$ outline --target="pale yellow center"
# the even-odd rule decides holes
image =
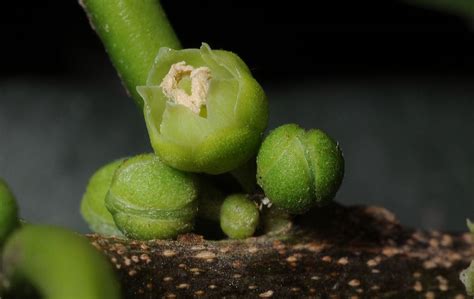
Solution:
[[[211,78],[211,73],[209,68],[205,67],[194,68],[183,61],[172,65],[160,85],[165,96],[177,104],[185,106],[195,113],[199,114],[202,106],[206,104],[207,95],[208,95]],[[179,87],[179,82],[188,75],[191,80],[191,93],[189,94],[184,90]]]

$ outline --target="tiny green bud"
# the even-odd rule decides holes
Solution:
[[[223,202],[220,213],[220,225],[222,230],[229,238],[236,239],[242,239],[253,236],[254,233],[259,223],[259,211],[257,205],[245,195],[241,194],[235,194],[227,197]]]
[[[18,209],[16,201],[14,196],[9,188],[5,182],[0,178],[0,245],[4,243],[13,230],[18,227],[19,223],[18,214]]]
[[[14,232],[5,245],[2,257],[2,272],[12,288],[11,292],[16,293],[15,286],[20,288],[25,281],[30,284],[38,291],[41,298],[50,299],[120,299],[120,287],[110,263],[101,253],[90,244],[86,238],[65,229],[47,226],[27,225]],[[22,288],[17,290],[21,292]]]
[[[141,86],[136,89],[144,100],[144,115],[151,142],[155,152],[165,164],[184,171],[218,174],[227,172],[240,166],[256,154],[261,140],[261,136],[266,127],[268,118],[267,100],[261,87],[253,77],[244,62],[236,55],[230,52],[219,50],[211,50],[206,43],[199,49],[174,50],[167,48],[161,48],[149,75],[146,86]]]
[[[197,210],[198,183],[194,175],[177,170],[167,166],[155,154],[143,154],[124,161],[116,171],[109,191],[106,198],[106,207],[112,214],[118,228],[128,237],[136,239],[166,239],[175,237],[179,234],[187,232],[193,228],[194,220]]]
[[[295,124],[288,124],[275,129],[263,142],[257,157],[257,181],[264,191],[266,195],[277,208],[283,209],[293,214],[302,214],[314,206],[328,203],[335,195],[343,179],[344,167],[344,160],[338,144],[322,131],[313,129],[306,131]]]
[[[91,230],[100,234],[109,235],[122,236],[122,234],[116,226],[112,216],[105,206],[105,198],[112,182],[112,179],[116,170],[124,160],[120,159],[110,163],[102,167],[94,173],[94,174],[90,179],[85,193],[82,199],[81,206],[81,213],[86,222],[88,223]]]

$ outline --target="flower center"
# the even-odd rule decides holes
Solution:
[[[195,68],[187,64],[183,61],[181,61],[172,65],[160,85],[165,96],[177,104],[182,105],[190,109],[194,113],[199,114],[201,110],[201,107],[205,105],[209,89],[211,77],[211,73],[209,67],[203,67]],[[180,85],[180,82],[185,78],[189,78],[191,81],[191,91],[189,95]]]

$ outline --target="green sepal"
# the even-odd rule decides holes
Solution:
[[[133,214],[118,212],[113,216],[118,226],[123,229],[126,236],[132,239],[144,240],[157,239],[171,239],[176,237],[177,235],[191,231],[194,227],[194,223],[192,219],[174,218],[152,218],[145,216],[140,216]]]
[[[120,159],[105,165],[95,172],[90,179],[82,199],[80,208],[81,214],[84,219],[88,224],[90,229],[95,232],[105,235],[111,235],[119,237],[123,236],[120,230],[116,226],[112,216],[105,206],[105,200],[111,184],[116,169],[123,163],[124,159]]]
[[[344,160],[340,149],[338,143],[332,140],[327,134],[320,130],[312,129],[305,133],[305,144],[307,159],[313,172],[314,188],[314,194],[317,200],[317,205],[324,205],[333,199],[340,186],[343,179],[344,171]]]

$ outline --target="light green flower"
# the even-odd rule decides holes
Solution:
[[[173,50],[169,48],[161,48],[149,75],[146,86],[136,88],[144,100],[144,115],[151,142],[155,152],[166,164],[184,171],[220,174],[236,168],[252,158],[256,153],[260,144],[262,134],[266,127],[268,118],[267,100],[262,88],[252,76],[247,66],[238,56],[230,52],[219,50],[211,50],[207,44],[203,44],[200,49]]]

